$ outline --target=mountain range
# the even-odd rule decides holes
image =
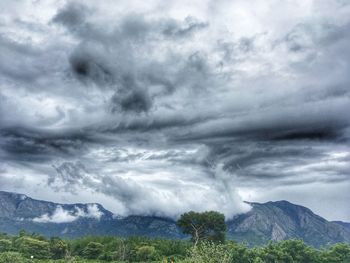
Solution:
[[[33,199],[22,194],[0,191],[0,232],[11,234],[16,234],[23,229],[29,232],[33,232],[48,236],[58,236],[66,238],[74,238],[89,235],[112,235],[125,237],[139,235],[137,236],[158,237],[177,239],[189,238],[181,233],[174,220],[169,218],[150,216],[132,215],[124,217],[116,216],[99,204],[61,204]],[[227,238],[246,243],[251,246],[265,244],[270,241],[279,241],[292,238],[303,239],[307,244],[317,247],[325,246],[339,242],[350,243],[350,223],[338,221],[331,222],[315,214],[308,208],[285,201],[275,201],[277,202],[257,203],[248,202],[252,208],[249,212],[237,215],[232,219],[227,221]]]

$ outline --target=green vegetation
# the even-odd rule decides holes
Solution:
[[[195,246],[200,242],[205,241],[210,241],[216,243],[225,241],[226,227],[225,220],[225,216],[219,212],[211,211],[200,213],[191,211],[183,214],[178,221],[177,224],[183,231],[184,233],[192,236],[192,240]]]
[[[180,240],[153,239],[142,237],[119,238],[115,237],[88,237],[72,240],[62,240],[58,238],[47,239],[37,234],[22,233],[17,236],[0,235],[0,263],[29,263],[33,262],[42,263],[83,263],[112,262],[116,263],[127,262],[154,262],[204,263],[350,263],[350,244],[337,244],[327,248],[316,249],[307,245],[302,240],[289,240],[277,243],[271,243],[266,246],[250,248],[243,244],[230,241],[222,242],[202,241],[195,246],[190,241]]]
[[[302,240],[288,240],[277,243],[270,243],[263,247],[256,247],[250,248],[244,244],[225,240],[225,234],[226,228],[224,215],[213,211],[201,213],[189,212],[182,215],[178,221],[178,226],[182,228],[183,232],[192,235],[191,240],[178,240],[156,239],[141,237],[135,237],[123,238],[106,236],[102,237],[88,237],[72,240],[65,240],[55,237],[49,239],[37,234],[31,234],[21,231],[18,236],[9,236],[5,234],[0,235],[0,263],[91,263],[104,262],[125,263],[129,262],[198,263],[350,263],[350,245],[341,243],[322,249],[316,249],[307,245]]]
[[[40,240],[34,237],[24,236],[23,236],[18,238],[14,241],[13,247],[19,252],[26,257],[30,257],[32,256],[36,258],[42,259],[46,259],[50,258],[50,243],[42,239]]]

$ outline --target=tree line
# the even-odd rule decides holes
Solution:
[[[190,239],[182,240],[154,239],[143,237],[134,237],[124,238],[107,236],[95,237],[87,237],[70,240],[66,240],[56,237],[49,238],[33,233],[22,231],[16,236],[12,236],[5,234],[0,234],[0,263],[54,262],[59,263],[68,262],[72,263],[95,262],[161,262],[200,263],[350,263],[350,244],[337,244],[319,250],[307,245],[302,240],[288,240],[276,243],[270,243],[263,247],[257,247],[251,248],[246,245],[232,241],[225,240],[226,225],[224,215],[212,211],[202,213],[190,212],[183,214],[178,221],[178,225],[186,234],[190,235]]]

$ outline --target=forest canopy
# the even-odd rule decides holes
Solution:
[[[192,263],[274,263],[278,262],[289,263],[350,263],[350,245],[341,243],[322,249],[316,249],[307,245],[301,240],[288,240],[276,243],[271,243],[262,247],[249,247],[244,244],[228,241],[215,243],[208,241],[201,242],[196,246],[188,240],[151,239],[144,237],[132,237],[126,238],[103,236],[87,237],[70,240],[64,240],[55,237],[49,239],[37,234],[22,231],[18,236],[11,236],[4,234],[0,234],[0,263],[20,263],[39,262],[43,263],[54,262],[60,263],[67,262],[77,263],[94,262],[169,262]]]

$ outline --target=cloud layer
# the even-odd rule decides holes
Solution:
[[[305,1],[283,2],[273,0],[263,3],[256,1],[194,1],[186,4],[181,1],[151,1],[146,4],[140,1],[103,1],[76,1],[6,1],[0,5],[0,184],[4,190],[23,192],[34,197],[62,202],[99,202],[117,214],[153,214],[175,217],[188,210],[220,210],[229,218],[250,208],[243,201],[263,201],[285,199],[307,206],[328,219],[350,220],[350,211],[348,206],[350,179],[349,173],[350,105],[350,59],[349,46],[350,5],[343,1]],[[57,211],[57,218],[75,218],[73,214]],[[56,220],[53,216],[46,215],[41,220]]]
[[[31,219],[35,222],[42,223],[69,223],[75,221],[80,218],[93,218],[99,220],[103,214],[103,212],[101,212],[96,204],[89,204],[87,207],[87,212],[86,212],[82,209],[78,207],[74,207],[74,211],[66,210],[61,206],[57,206],[56,210],[51,214],[53,215],[45,214],[44,214],[38,217]]]

